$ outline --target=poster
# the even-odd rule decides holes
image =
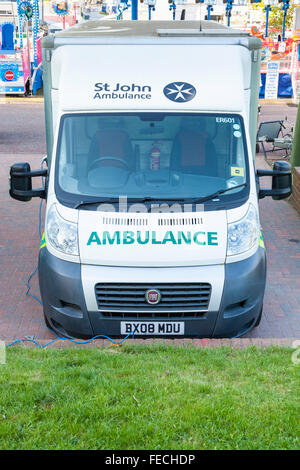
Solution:
[[[273,61],[272,61],[268,63],[267,68],[266,78],[265,91],[265,99],[277,99],[278,90],[279,72],[279,62]]]

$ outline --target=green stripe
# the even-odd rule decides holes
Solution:
[[[46,246],[45,233],[44,231],[41,239],[40,249],[41,249]]]
[[[265,249],[265,245],[263,239],[262,234],[260,231],[259,246],[262,247],[264,249]]]

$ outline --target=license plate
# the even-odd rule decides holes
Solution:
[[[184,335],[184,322],[176,322],[172,321],[168,322],[145,322],[121,321],[121,335],[127,335],[132,332],[135,335]]]

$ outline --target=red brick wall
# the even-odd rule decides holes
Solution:
[[[300,215],[300,167],[296,167],[294,168],[293,181],[293,188],[292,199],[294,203],[296,208]]]

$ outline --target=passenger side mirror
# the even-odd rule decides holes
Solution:
[[[9,193],[12,198],[25,202],[30,201],[32,197],[39,197],[45,199],[46,197],[46,190],[43,188],[36,189],[32,189],[32,177],[43,176],[43,177],[47,176],[48,171],[46,169],[44,170],[31,171],[29,163],[15,163],[10,169],[10,188]]]
[[[273,200],[278,200],[286,198],[292,193],[292,181],[291,166],[288,162],[284,161],[276,161],[273,166],[273,170],[257,170],[257,177],[268,176],[272,176],[272,189],[259,189],[259,193],[258,196],[260,199],[266,196],[272,196]]]

